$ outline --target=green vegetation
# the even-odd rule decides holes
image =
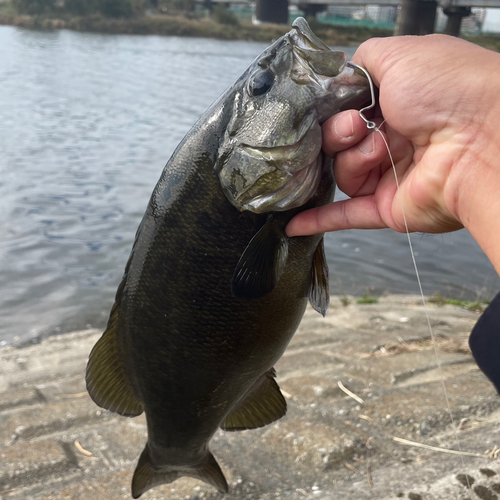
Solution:
[[[0,2],[0,20],[3,18],[12,18],[17,15],[17,12],[12,4],[12,2]],[[2,24],[1,21],[0,24]]]
[[[439,306],[443,306],[447,304],[462,307],[469,310],[477,312],[483,312],[489,303],[490,301],[482,300],[478,297],[475,301],[467,301],[458,299],[446,298],[442,296],[439,292],[435,292],[428,300],[429,303],[438,305]]]
[[[359,304],[372,304],[377,303],[379,302],[379,298],[374,296],[371,296],[367,294],[364,294],[363,296],[356,299],[356,302]]]
[[[54,11],[55,5],[55,0],[12,0],[12,4],[14,8],[18,13],[23,14],[33,15],[42,14],[46,14]]]
[[[62,3],[55,0],[12,0],[12,5],[16,13],[23,15],[42,15],[54,18],[67,15],[86,16],[99,14],[105,17],[116,18],[130,18],[134,16],[142,15],[149,4],[149,0],[64,0]]]
[[[347,307],[350,303],[351,302],[348,296],[344,294],[340,294],[342,295],[339,295],[339,299],[343,307]]]
[[[0,11],[0,25],[12,25],[30,29],[66,29],[91,32],[121,34],[152,34],[170,36],[181,36],[214,38],[224,40],[237,40],[260,41],[268,43],[277,39],[289,30],[291,26],[270,24],[254,25],[249,22],[239,21],[239,25],[223,24],[211,18],[202,18],[196,19],[191,16],[156,14],[145,16],[122,17],[120,18],[106,17],[102,14],[76,15],[61,11],[47,15],[19,15]],[[357,45],[370,37],[379,36],[388,36],[392,33],[388,30],[326,26],[321,30],[317,31],[318,36],[327,43],[334,45],[348,46]]]
[[[239,26],[239,21],[235,13],[231,11],[223,4],[218,3],[213,9],[213,17],[215,21],[221,24],[226,25]]]
[[[195,10],[196,4],[195,0],[162,0],[158,3],[159,11],[165,13],[169,15],[183,15],[189,17],[193,17]]]
[[[239,21],[239,24],[224,24],[208,17],[196,19],[192,16],[156,14],[146,16],[142,15],[135,15],[131,17],[106,17],[102,12],[86,15],[78,15],[59,10],[43,15],[18,15],[4,12],[0,9],[0,24],[12,25],[30,29],[66,29],[92,32],[122,34],[152,34],[170,36],[186,36],[214,38],[224,40],[247,40],[260,41],[268,43],[280,37],[291,28],[287,25],[278,25],[272,24],[254,25],[249,22]],[[324,25],[322,29],[317,31],[318,36],[327,43],[334,45],[356,45],[373,36],[388,36],[392,33],[387,30],[379,30],[364,28],[349,28],[337,26]]]
[[[205,4],[191,0],[14,0],[0,1],[0,25],[12,25],[30,29],[69,29],[79,31],[132,34],[154,34],[170,36],[187,36],[216,38],[226,40],[249,40],[269,42],[278,38],[290,29],[289,25],[276,25],[270,24],[254,25],[248,20],[244,20],[223,4],[215,5],[210,14]],[[335,26],[313,21],[314,28],[319,37],[333,45],[356,45],[373,36],[387,36],[392,33],[388,30],[372,29],[368,28]]]

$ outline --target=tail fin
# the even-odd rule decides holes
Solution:
[[[152,462],[147,444],[141,455],[132,480],[132,497],[135,499],[139,498],[143,493],[156,486],[169,483],[181,477],[186,476],[199,479],[217,488],[220,493],[228,493],[229,489],[225,478],[217,462],[212,454],[208,452],[203,462],[191,468],[184,466],[176,468],[175,466],[165,466],[155,467]]]

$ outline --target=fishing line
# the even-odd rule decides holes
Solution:
[[[445,384],[441,361],[438,354],[434,332],[432,328],[426,300],[423,291],[421,280],[416,261],[403,203],[401,195],[399,196],[400,206],[414,269],[417,280],[422,302],[435,356],[436,362],[440,376],[448,412],[452,426],[455,440],[459,452],[462,453],[461,446],[451,408],[448,395]],[[394,174],[398,195],[400,195],[400,188],[399,181],[394,161],[387,141],[380,129],[386,120],[384,119],[378,127],[375,122],[369,120],[364,116],[364,112],[372,109],[375,105],[374,85],[371,77],[366,69],[350,62],[349,65],[359,69],[365,74],[369,82],[372,103],[359,111],[359,115],[365,122],[368,129],[379,133],[383,140],[387,150]],[[469,498],[472,498],[471,486],[467,473],[465,476],[469,493]],[[460,455],[463,468],[466,469],[463,455]]]

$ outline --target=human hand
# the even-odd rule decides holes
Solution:
[[[497,204],[497,219],[500,214],[500,170],[494,165],[500,156],[500,55],[459,39],[440,35],[421,37],[399,37],[371,40],[361,45],[352,60],[367,69],[380,91],[379,104],[386,122],[382,127],[391,149],[400,185],[398,193],[393,172],[382,137],[376,132],[367,133],[366,125],[355,111],[347,111],[331,118],[323,126],[323,148],[328,155],[336,155],[334,169],[338,187],[352,198],[303,212],[295,217],[286,228],[289,236],[303,235],[342,229],[370,229],[388,227],[400,232],[405,231],[402,205],[410,231],[443,232],[455,230],[465,225],[480,243],[478,235],[485,230],[491,232],[491,226],[485,225],[485,202]]]

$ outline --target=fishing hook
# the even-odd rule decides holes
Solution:
[[[359,111],[359,116],[364,120],[367,125],[368,129],[372,130],[376,129],[376,123],[368,119],[364,116],[364,112],[369,110],[373,108],[376,103],[374,91],[374,86],[373,81],[370,75],[366,69],[349,61],[348,65],[363,72],[367,79],[369,83],[371,98],[371,103],[367,106],[363,108]]]

